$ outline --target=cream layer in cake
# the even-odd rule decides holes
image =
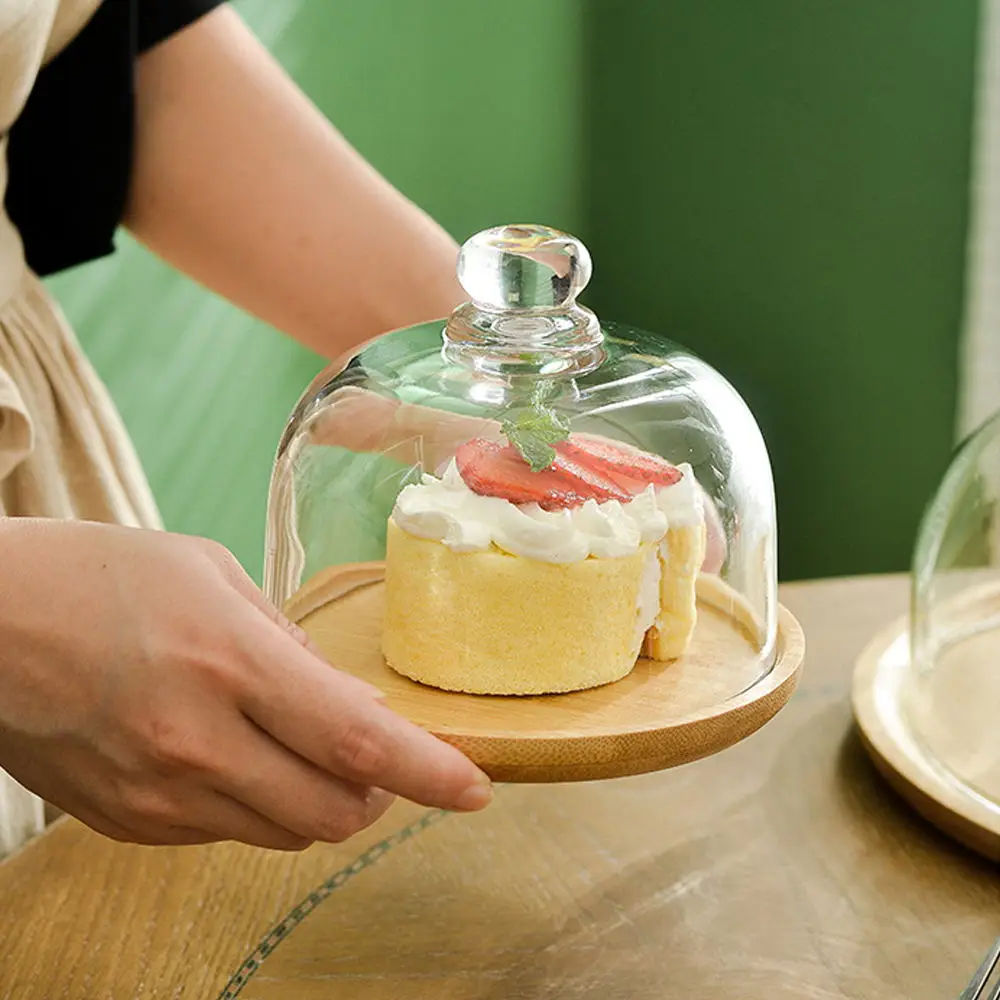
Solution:
[[[658,550],[661,563],[659,610],[643,644],[643,655],[659,661],[668,661],[680,657],[688,647],[695,628],[697,616],[697,579],[705,558],[707,534],[701,495],[689,466],[682,468],[684,475],[680,482],[660,492],[659,503],[668,520],[668,531]]]

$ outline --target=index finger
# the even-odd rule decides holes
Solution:
[[[485,807],[492,799],[492,785],[488,777],[460,752],[397,714],[371,696],[371,686],[328,665],[259,612],[251,652],[257,668],[243,695],[241,710],[278,742],[331,774],[359,784],[377,787],[423,805],[458,811],[473,811]]]

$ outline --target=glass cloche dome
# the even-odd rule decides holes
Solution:
[[[902,715],[913,738],[946,781],[1000,831],[1000,417],[998,413],[965,441],[958,451],[925,515],[914,554],[908,675],[900,683]]]
[[[301,397],[281,438],[270,488],[264,584],[268,597],[309,632],[339,665],[354,658],[362,675],[386,668],[431,690],[479,695],[549,695],[611,687],[603,712],[637,712],[662,698],[683,707],[670,724],[679,735],[671,762],[703,755],[684,743],[683,728],[694,720],[712,723],[711,705],[743,703],[780,660],[782,614],[777,602],[775,497],[766,445],[746,404],[723,377],[689,351],[659,336],[602,321],[577,301],[591,277],[591,255],[574,237],[540,226],[504,226],[472,236],[460,250],[457,273],[469,300],[446,318],[383,335],[323,372]],[[762,714],[739,722],[725,738],[735,743],[777,710],[793,689],[797,662],[767,694]],[[655,727],[632,716],[622,723],[637,739],[633,771],[653,767],[654,748],[641,743]],[[629,685],[662,684],[662,695],[629,701]],[[342,600],[336,622],[309,617]],[[374,595],[351,604],[346,598],[364,586]],[[598,713],[575,701],[587,726]],[[575,776],[610,774],[596,765]],[[597,741],[592,764],[611,744]]]

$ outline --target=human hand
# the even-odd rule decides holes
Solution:
[[[426,805],[464,811],[485,807],[491,795],[488,779],[461,753],[385,708],[376,689],[331,667],[309,645],[303,633],[283,620],[224,548],[197,538],[86,523],[0,519],[0,766],[45,799],[113,839],[150,844],[188,844],[230,839],[270,848],[299,850],[314,841],[341,841],[372,823],[388,808],[393,793]]]

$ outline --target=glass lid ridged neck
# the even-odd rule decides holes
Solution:
[[[548,227],[523,225],[492,228],[470,238],[461,249],[458,260],[458,277],[470,300],[455,310],[444,329],[444,354],[448,360],[493,376],[577,376],[593,370],[604,361],[603,336],[596,315],[575,301],[589,281],[592,271],[591,258],[585,246],[573,237]]]

